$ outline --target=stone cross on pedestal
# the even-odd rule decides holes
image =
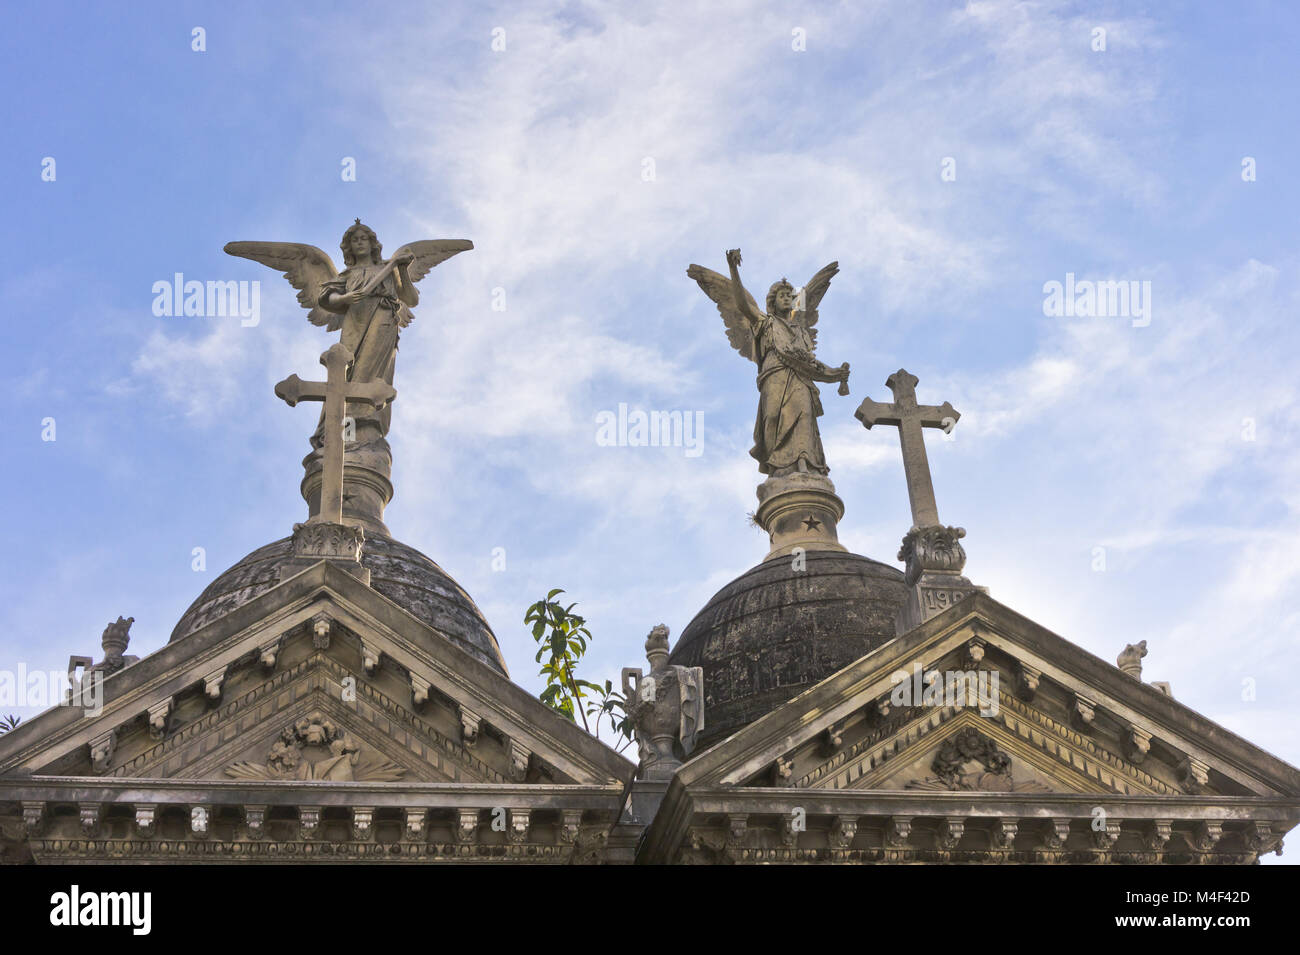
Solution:
[[[919,379],[901,368],[886,380],[896,400],[888,405],[866,398],[854,414],[868,430],[877,424],[898,426],[913,523],[917,527],[934,526],[939,524],[933,487],[923,435],[923,428],[942,428],[949,433],[961,415],[947,401],[941,406],[921,406],[917,403],[915,387]]]
[[[895,402],[887,404],[865,399],[854,414],[867,429],[879,424],[898,426],[913,525],[903,539],[898,559],[905,562],[905,580],[910,589],[909,599],[900,611],[895,627],[900,635],[941,612],[978,589],[960,574],[967,557],[959,541],[965,534],[964,528],[943,526],[939,520],[923,433],[924,428],[942,428],[948,433],[961,416],[946,400],[942,406],[919,405],[915,395],[916,377],[901,368],[887,379],[886,384],[894,394]]]
[[[318,511],[303,524],[295,525],[293,536],[295,568],[324,559],[334,559],[355,565],[351,570],[367,580],[369,573],[362,573],[359,563],[364,534],[360,526],[344,525],[342,515],[344,467],[344,432],[347,403],[354,400],[369,403],[377,411],[393,400],[396,394],[392,386],[383,381],[352,382],[347,379],[347,368],[353,360],[353,354],[338,342],[321,355],[320,362],[327,369],[326,382],[304,381],[294,374],[275,385],[275,394],[292,407],[301,401],[320,401],[324,403],[323,424],[323,461],[321,495]]]

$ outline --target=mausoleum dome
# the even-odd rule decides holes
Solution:
[[[799,570],[790,554],[766,560],[723,587],[685,628],[671,655],[670,664],[704,668],[705,723],[697,748],[702,748],[724,738],[895,637],[895,617],[904,602],[906,590],[901,571],[884,563],[846,552],[809,550],[804,554],[805,569]]]
[[[371,571],[371,587],[447,637],[454,644],[504,674],[508,672],[495,637],[479,609],[465,591],[431,559],[405,544],[370,530],[362,549],[361,564]],[[169,639],[174,641],[227,614],[278,584],[280,571],[292,555],[292,538],[284,538],[252,552],[213,580],[181,618]]]

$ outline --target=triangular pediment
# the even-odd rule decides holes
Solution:
[[[346,572],[324,561],[282,583],[232,612],[106,679],[101,712],[91,715],[69,706],[55,707],[0,738],[0,776],[44,775],[193,780],[270,779],[386,782],[611,784],[629,779],[633,765],[539,702],[527,692]]]
[[[1166,695],[1017,614],[983,594],[978,594],[864,657],[697,756],[677,772],[685,787],[789,787],[817,790],[959,791],[1123,794],[1127,796],[1293,796],[1300,793],[1300,773]],[[931,674],[938,674],[938,698],[924,699]]]

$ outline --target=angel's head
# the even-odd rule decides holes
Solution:
[[[349,227],[343,236],[340,246],[346,267],[351,267],[359,261],[367,261],[378,265],[382,260],[382,247],[374,231],[364,224],[357,218],[353,226]]]
[[[788,315],[793,308],[795,291],[793,286],[783,277],[779,282],[775,283],[770,287],[766,301],[767,310],[769,314],[778,314],[784,316]]]

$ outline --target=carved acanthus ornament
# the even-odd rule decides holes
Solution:
[[[1070,714],[1071,725],[1080,730],[1086,730],[1090,729],[1095,718],[1096,702],[1077,693],[1072,696]]]
[[[940,848],[947,850],[955,849],[964,835],[965,827],[965,817],[949,816],[940,821],[937,836],[937,842]]]
[[[262,667],[268,670],[274,669],[283,641],[283,636],[280,636],[261,647],[259,651],[259,661]]]
[[[1156,819],[1149,823],[1143,838],[1144,845],[1149,849],[1155,851],[1163,851],[1171,839],[1173,823],[1171,819]]]
[[[1252,851],[1262,855],[1271,852],[1281,855],[1283,842],[1283,832],[1280,828],[1267,823],[1251,822],[1247,827],[1245,833],[1246,844]]]
[[[168,697],[148,708],[148,722],[150,737],[156,741],[163,739],[166,735],[167,721],[173,707],[173,697]]]
[[[406,809],[405,816],[404,835],[409,840],[418,840],[423,836],[426,820],[426,811],[422,809]]]
[[[333,625],[333,619],[327,614],[321,613],[314,616],[311,621],[311,628],[314,650],[325,650],[329,648]]]
[[[44,802],[32,801],[23,801],[22,806],[22,826],[24,835],[29,837],[37,834],[41,831],[44,820],[45,806]]]
[[[1178,767],[1179,779],[1182,786],[1187,793],[1193,795],[1203,793],[1208,786],[1209,778],[1209,766],[1201,760],[1189,756],[1184,758]]]
[[[226,675],[227,667],[223,667],[209,674],[203,678],[203,689],[205,697],[212,703],[218,702],[221,697],[223,683]]]
[[[508,839],[517,845],[526,842],[530,831],[531,821],[531,812],[526,809],[510,809],[508,815]]]
[[[458,842],[468,845],[476,842],[479,823],[479,809],[462,808],[458,810],[455,834]]]
[[[1193,848],[1202,853],[1212,852],[1218,844],[1223,834],[1223,825],[1221,821],[1203,820],[1196,823],[1190,842]]]
[[[1069,839],[1071,824],[1069,819],[1061,818],[1052,818],[1044,822],[1042,830],[1042,843],[1044,848],[1051,850],[1065,849]]]
[[[347,524],[311,521],[293,525],[293,552],[295,557],[307,559],[332,559],[355,562],[360,560],[365,538],[361,527]]]
[[[411,672],[410,677],[410,684],[412,692],[412,703],[417,709],[421,707],[428,701],[432,686],[431,682]]]
[[[511,766],[511,777],[517,781],[525,781],[527,776],[531,758],[531,751],[516,740],[511,739],[509,747]]]
[[[895,815],[888,818],[884,830],[884,843],[887,847],[898,848],[906,846],[910,835],[912,822],[911,817],[899,816]]]
[[[117,733],[114,729],[92,740],[89,745],[92,768],[97,772],[103,772],[107,770],[110,764],[116,748],[117,738]]]
[[[148,839],[153,837],[156,831],[156,806],[149,804],[136,806],[134,819],[137,833],[140,837]]]
[[[98,834],[102,813],[102,803],[81,803],[79,807],[79,816],[82,832],[87,838],[92,838]]]
[[[728,814],[727,821],[726,844],[728,849],[738,848],[744,845],[748,831],[748,814]]]
[[[480,729],[481,719],[479,715],[461,705],[459,712],[461,725],[462,743],[467,747],[473,747],[478,740]]]
[[[266,805],[250,805],[245,807],[244,811],[245,825],[249,836],[254,839],[263,839],[266,810]]]
[[[1032,701],[1038,689],[1041,678],[1041,671],[1022,662],[1017,665],[1017,695],[1027,702]]]
[[[1125,736],[1125,754],[1129,761],[1135,764],[1139,764],[1143,762],[1150,751],[1152,734],[1136,727],[1130,727]]]
[[[299,806],[299,820],[301,837],[305,840],[314,840],[318,834],[321,815],[321,808],[317,806]]]
[[[1000,818],[995,821],[991,834],[992,843],[995,848],[1007,850],[1012,848],[1018,833],[1018,820],[1011,818]]]
[[[560,841],[567,844],[574,844],[581,829],[582,810],[563,810],[559,832]]]
[[[962,527],[937,526],[914,527],[904,536],[897,559],[905,563],[905,581],[910,587],[919,582],[923,574],[930,572],[954,575],[960,575],[967,558],[960,541],[967,533]]]
[[[1121,832],[1122,825],[1120,820],[1107,816],[1103,818],[1099,829],[1095,822],[1092,832],[1094,845],[1100,850],[1107,851],[1113,848]]]
[[[352,812],[351,827],[353,839],[357,841],[368,841],[373,833],[374,807],[353,807]]]
[[[858,820],[857,816],[837,815],[832,821],[828,834],[828,845],[834,849],[849,849],[856,835],[858,827]]]

